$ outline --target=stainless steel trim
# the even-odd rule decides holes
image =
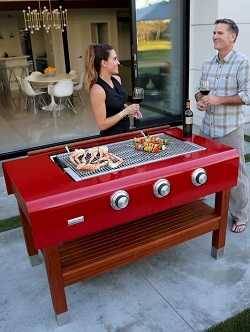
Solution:
[[[55,314],[56,319],[57,323],[58,326],[62,326],[68,324],[71,320],[70,314],[67,310],[66,312],[64,312],[60,314]]]
[[[196,186],[200,186],[206,183],[207,181],[207,177],[206,170],[202,168],[199,168],[197,169],[192,172],[192,177],[191,175],[192,181],[192,183]]]
[[[162,198],[166,196],[170,193],[171,188],[170,186],[170,182],[168,180],[164,179],[158,179],[154,184],[153,189],[154,195],[158,198]],[[161,190],[164,185],[165,189],[165,192]]]
[[[124,190],[118,190],[111,195],[110,200],[111,207],[116,210],[120,210],[126,208],[128,206],[129,202],[129,194]],[[119,200],[120,200],[123,199],[123,200],[122,202],[121,200],[121,205],[119,205]],[[125,201],[124,198],[126,199]]]
[[[216,259],[219,259],[223,257],[224,253],[224,247],[217,249],[219,248],[212,247],[211,250],[211,256]]]
[[[68,167],[64,169],[65,172],[77,182],[82,180],[82,177],[81,177],[72,169]]]
[[[72,177],[76,181],[83,180],[102,175],[135,167],[173,158],[179,156],[201,151],[207,148],[198,145],[191,142],[181,140],[171,136],[161,133],[154,135],[168,140],[168,144],[166,149],[158,153],[151,153],[140,151],[135,150],[134,146],[133,139],[107,144],[110,152],[122,158],[125,161],[115,169],[107,166],[95,171],[81,171],[77,170],[75,166],[70,162],[68,153],[64,153],[52,156],[51,158],[56,157],[62,160],[63,164],[67,166],[64,171]]]
[[[68,219],[67,223],[69,227],[70,226],[77,224],[85,222],[84,221],[84,216],[78,216],[80,217],[71,218],[73,219]]]
[[[42,257],[38,254],[30,256],[29,255],[29,259],[32,267],[33,266],[34,266],[42,264]]]

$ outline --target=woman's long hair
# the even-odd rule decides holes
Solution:
[[[101,67],[101,61],[103,60],[107,60],[110,54],[110,51],[114,48],[110,45],[106,44],[92,44],[87,48],[85,56],[85,69],[84,84],[87,91],[89,91],[93,85],[96,81],[100,73]]]

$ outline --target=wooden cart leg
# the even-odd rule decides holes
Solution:
[[[35,248],[33,240],[31,228],[27,219],[20,206],[19,207],[20,217],[22,225],[23,232],[25,240],[27,253],[28,253],[31,265],[33,266],[38,265],[42,263],[42,261],[38,254],[38,250]]]
[[[216,258],[217,259],[223,256],[226,236],[227,223],[228,213],[230,190],[226,190],[216,193],[215,202],[215,210],[217,214],[221,216],[219,228],[214,231],[213,230],[212,241],[212,246],[211,253],[212,257]]]
[[[63,325],[69,321],[69,316],[66,299],[64,287],[64,283],[62,273],[60,258],[59,252],[57,247],[49,247],[43,249],[44,258],[46,266],[47,273],[50,289],[52,301],[58,325]]]

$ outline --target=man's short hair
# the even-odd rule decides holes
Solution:
[[[239,33],[239,29],[237,25],[233,20],[225,18],[222,19],[217,19],[214,24],[216,25],[217,24],[227,24],[230,30],[234,33],[235,33],[236,36],[235,41]]]

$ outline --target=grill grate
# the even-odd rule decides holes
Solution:
[[[116,168],[114,169],[109,166],[105,166],[98,170],[94,171],[80,171],[76,169],[69,159],[69,153],[65,153],[56,155],[51,157],[52,159],[56,157],[60,162],[58,163],[65,165],[65,171],[76,181],[78,181],[105,174],[114,172],[117,170],[122,170],[155,162],[172,158],[178,156],[200,151],[206,148],[190,142],[180,140],[168,135],[162,134],[157,134],[158,137],[163,138],[168,140],[168,143],[166,149],[158,153],[148,153],[143,151],[139,151],[134,148],[133,139],[128,140],[115,143],[107,144],[109,151],[110,152],[122,158],[124,162]]]

